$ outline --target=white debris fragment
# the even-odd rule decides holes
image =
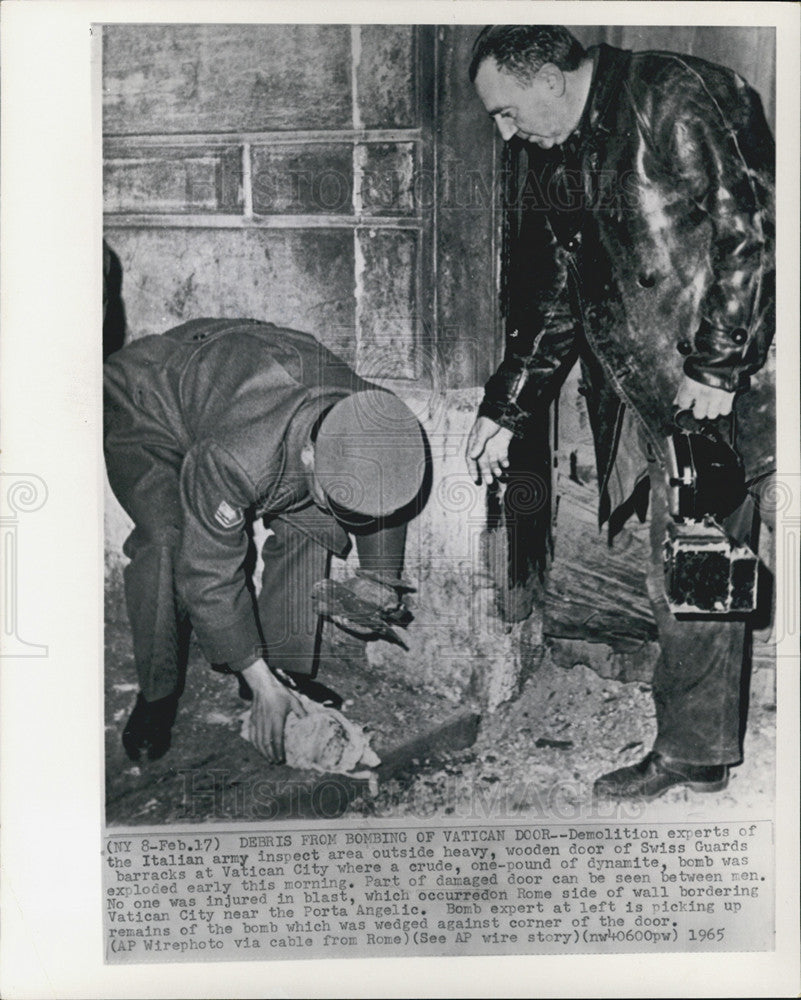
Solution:
[[[206,722],[213,725],[230,725],[233,719],[229,716],[217,711],[212,711],[206,714],[205,719]]]
[[[380,764],[380,759],[370,746],[369,739],[360,725],[349,719],[336,709],[314,702],[303,694],[297,693],[308,713],[303,717],[293,714],[288,715],[284,733],[286,761],[289,766],[322,772],[347,774],[353,777],[369,779],[371,790],[377,779],[371,769]],[[250,724],[252,711],[248,710],[242,716],[242,737],[251,742]]]

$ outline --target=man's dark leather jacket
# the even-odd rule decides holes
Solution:
[[[772,365],[765,365],[774,332],[774,143],[757,95],[732,71],[695,58],[660,52],[633,53],[602,45],[590,51],[596,63],[590,94],[579,128],[564,147],[549,151],[529,148],[528,186],[523,192],[522,229],[512,252],[509,330],[504,360],[488,382],[480,413],[523,435],[540,403],[555,391],[578,355],[582,359],[583,381],[595,442],[602,503],[615,454],[624,406],[635,411],[657,456],[661,458],[674,417],[672,404],[682,373],[709,386],[737,392],[737,444],[751,476],[774,466],[775,428]]]

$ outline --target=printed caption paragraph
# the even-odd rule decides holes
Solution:
[[[762,951],[774,948],[772,822],[749,823],[405,828],[360,830],[131,833],[107,836],[103,860],[105,957],[108,963],[412,955],[635,952]]]

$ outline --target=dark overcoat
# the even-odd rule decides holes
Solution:
[[[522,227],[511,251],[509,324],[504,360],[489,381],[479,413],[522,435],[578,356],[583,364],[583,382],[595,444],[601,499],[601,522],[610,514],[609,484],[625,410],[636,416],[655,454],[664,461],[666,437],[674,424],[673,401],[683,373],[706,385],[737,392],[735,437],[750,476],[772,469],[775,461],[775,409],[772,365],[765,365],[774,332],[774,143],[757,94],[732,71],[695,58],[660,52],[633,53],[602,45],[590,51],[595,64],[591,90],[578,130],[565,145],[546,152],[528,144],[528,175],[520,192]]]

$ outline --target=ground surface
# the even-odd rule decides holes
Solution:
[[[332,818],[339,815],[372,784],[365,780],[271,765],[241,736],[242,716],[249,704],[240,698],[236,678],[212,671],[194,644],[190,651],[186,687],[180,702],[170,750],[159,760],[134,763],[126,755],[119,740],[137,695],[129,630],[120,622],[106,621],[106,814],[109,825],[191,823],[219,820],[248,821],[284,818]],[[343,712],[363,725],[382,760],[379,777],[386,782],[415,769],[423,759],[471,745],[477,736],[478,716],[469,707],[459,706],[411,687],[401,678],[381,677],[369,672],[360,642],[343,658],[343,649],[330,650],[319,679],[328,685],[323,694],[336,693],[344,700]]]
[[[677,787],[646,807],[633,805],[592,807],[591,789],[594,779],[604,772],[639,760],[651,747],[655,733],[654,711],[649,686],[639,682],[623,683],[602,678],[583,664],[570,669],[553,665],[549,656],[537,674],[528,680],[519,699],[482,720],[475,745],[452,756],[445,765],[422,766],[406,777],[381,784],[378,796],[358,803],[365,815],[422,817],[439,815],[478,821],[488,818],[600,819],[631,818],[646,814],[654,819],[717,815],[729,811],[771,813],[774,794],[775,708],[753,699],[745,745],[745,762],[732,770],[728,787],[717,794],[701,794]]]
[[[159,761],[133,765],[122,751],[120,736],[137,694],[128,626],[112,613],[106,626],[106,809],[109,825],[242,821],[341,816],[425,818],[438,817],[480,822],[489,819],[633,819],[642,814],[642,806],[592,807],[591,784],[600,773],[640,759],[651,747],[655,729],[649,685],[605,678],[581,662],[568,669],[547,652],[524,685],[519,698],[479,721],[473,706],[458,706],[370,670],[355,643],[319,677],[345,698],[344,711],[371,731],[372,744],[382,758],[377,793],[364,782],[338,776],[322,776],[269,765],[239,734],[245,703],[238,697],[236,680],[212,672],[194,647],[171,750]],[[676,788],[648,807],[648,817],[717,815],[730,810],[769,813],[773,803],[775,707],[771,703],[771,687],[759,673],[753,686],[744,763],[733,770],[727,790],[707,796]]]

